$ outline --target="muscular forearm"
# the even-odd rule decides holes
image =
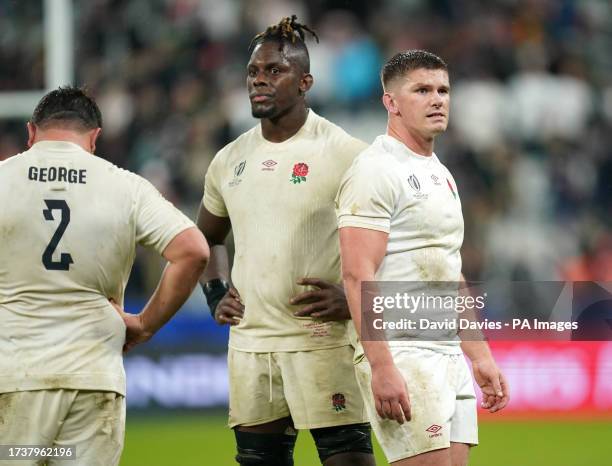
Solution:
[[[388,234],[380,231],[352,227],[340,228],[340,245],[342,265],[343,282],[352,319],[362,343],[367,358],[373,368],[393,364],[391,355],[383,331],[377,331],[371,326],[373,319],[368,313],[372,311],[369,305],[363,306],[361,302],[363,282],[376,282],[376,274],[385,256]]]
[[[464,352],[472,362],[481,360],[492,359],[492,354],[489,347],[488,343],[485,341],[461,341],[461,347]]]
[[[144,328],[154,334],[160,328],[175,314],[190,295],[196,285],[206,266],[206,262],[198,259],[187,259],[169,263],[163,273],[157,288],[149,301],[141,313],[141,317]]]
[[[206,238],[210,252],[210,257],[208,267],[199,282],[203,285],[213,279],[221,279],[229,282],[229,264],[228,253],[226,248],[224,242],[231,229],[231,223],[228,217],[223,217],[215,216],[206,209],[202,203],[199,210],[197,220],[197,226]]]
[[[394,365],[393,359],[387,341],[383,340],[384,341],[362,341],[362,345],[368,361],[373,369],[380,367]]]
[[[462,341],[461,345],[462,349],[471,361],[475,361],[492,358],[491,352],[483,334],[479,329],[469,329],[465,330],[460,330],[458,334]],[[460,318],[475,322],[479,320],[474,307],[467,307],[463,313],[461,313]],[[463,296],[470,296],[471,294],[465,278],[461,273],[459,285],[459,294]]]
[[[221,279],[229,282],[229,277],[230,273],[228,252],[226,246],[222,244],[211,246],[211,256],[207,267],[200,279],[200,283],[203,285],[207,282],[213,279]]]
[[[343,284],[352,321],[355,326],[358,335],[361,339],[361,289],[361,285],[360,281],[354,278],[345,278]]]
[[[362,335],[362,317],[361,294],[361,285],[362,281],[374,281],[374,276],[368,277],[366,276],[362,277],[350,276],[345,274],[344,282],[344,286],[351,316],[357,332],[359,336],[367,358],[372,367],[384,366],[393,364],[392,358],[388,344],[381,333],[377,339],[372,333],[372,329],[368,329],[367,335]],[[366,324],[372,320],[367,318]]]

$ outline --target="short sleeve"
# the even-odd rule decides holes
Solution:
[[[219,154],[217,154],[211,163],[205,176],[204,193],[202,203],[207,210],[214,215],[220,217],[227,217],[229,216],[220,188],[221,181],[219,171],[221,167],[219,160]]]
[[[353,161],[357,155],[364,151],[369,145],[358,139],[348,135],[345,136],[339,145],[338,150],[346,159]]]
[[[364,160],[362,154],[349,169],[342,180],[336,199],[336,210],[339,228],[348,227],[358,227],[386,232],[390,231],[391,220],[396,204],[392,178],[388,170],[383,170],[377,161],[368,158]]]
[[[343,166],[342,173],[344,174],[351,165],[358,155],[368,148],[368,144],[361,140],[350,135],[340,128],[330,123],[326,146],[326,152],[333,155],[333,159]]]
[[[137,195],[135,210],[135,219],[136,239],[139,245],[150,247],[162,254],[167,246],[178,234],[187,229],[195,226],[192,221],[163,197],[151,183],[139,177],[140,183]]]

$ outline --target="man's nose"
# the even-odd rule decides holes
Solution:
[[[434,93],[433,97],[432,104],[434,107],[439,108],[443,106],[443,98],[438,93]]]
[[[268,81],[265,75],[265,73],[261,72],[257,72],[253,79],[253,84],[254,86],[258,86],[267,85]]]

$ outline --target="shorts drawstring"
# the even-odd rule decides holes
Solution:
[[[273,400],[273,396],[272,375],[271,354],[272,353],[268,353],[268,366],[269,374],[268,372],[269,380],[269,401],[271,404]]]

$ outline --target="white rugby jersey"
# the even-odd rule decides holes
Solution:
[[[124,291],[134,259],[136,243],[150,247],[161,253],[176,235],[194,224],[162,197],[149,182],[98,157],[69,142],[41,141],[23,153],[0,163],[0,392],[63,388],[117,392],[125,395],[125,376],[122,361],[122,348],[125,337],[125,324],[107,299],[111,298],[122,304]]]
[[[341,283],[339,249],[334,201],[342,176],[360,151],[368,147],[365,143],[349,135],[339,127],[310,110],[306,122],[294,136],[280,143],[269,142],[263,137],[260,124],[246,132],[224,148],[215,156],[206,174],[203,204],[209,212],[220,217],[230,217],[235,241],[235,251],[232,280],[245,306],[244,316],[239,325],[231,327],[229,345],[234,349],[253,352],[298,351],[336,347],[349,344],[347,329],[353,325],[350,321],[325,322],[307,317],[296,318],[293,313],[306,305],[290,305],[290,298],[309,289],[296,283],[301,277],[317,277],[333,283]]]
[[[464,227],[460,201],[454,178],[434,153],[429,157],[416,154],[398,140],[388,135],[381,135],[363,152],[355,160],[345,175],[336,200],[339,227],[357,227],[381,231],[389,233],[387,251],[375,278],[380,281],[432,282],[440,281],[459,282],[461,273],[461,262],[460,249],[463,241]],[[418,341],[410,342],[390,342],[391,346],[409,343],[418,346],[435,347],[443,351],[460,352],[459,342],[439,343]]]

